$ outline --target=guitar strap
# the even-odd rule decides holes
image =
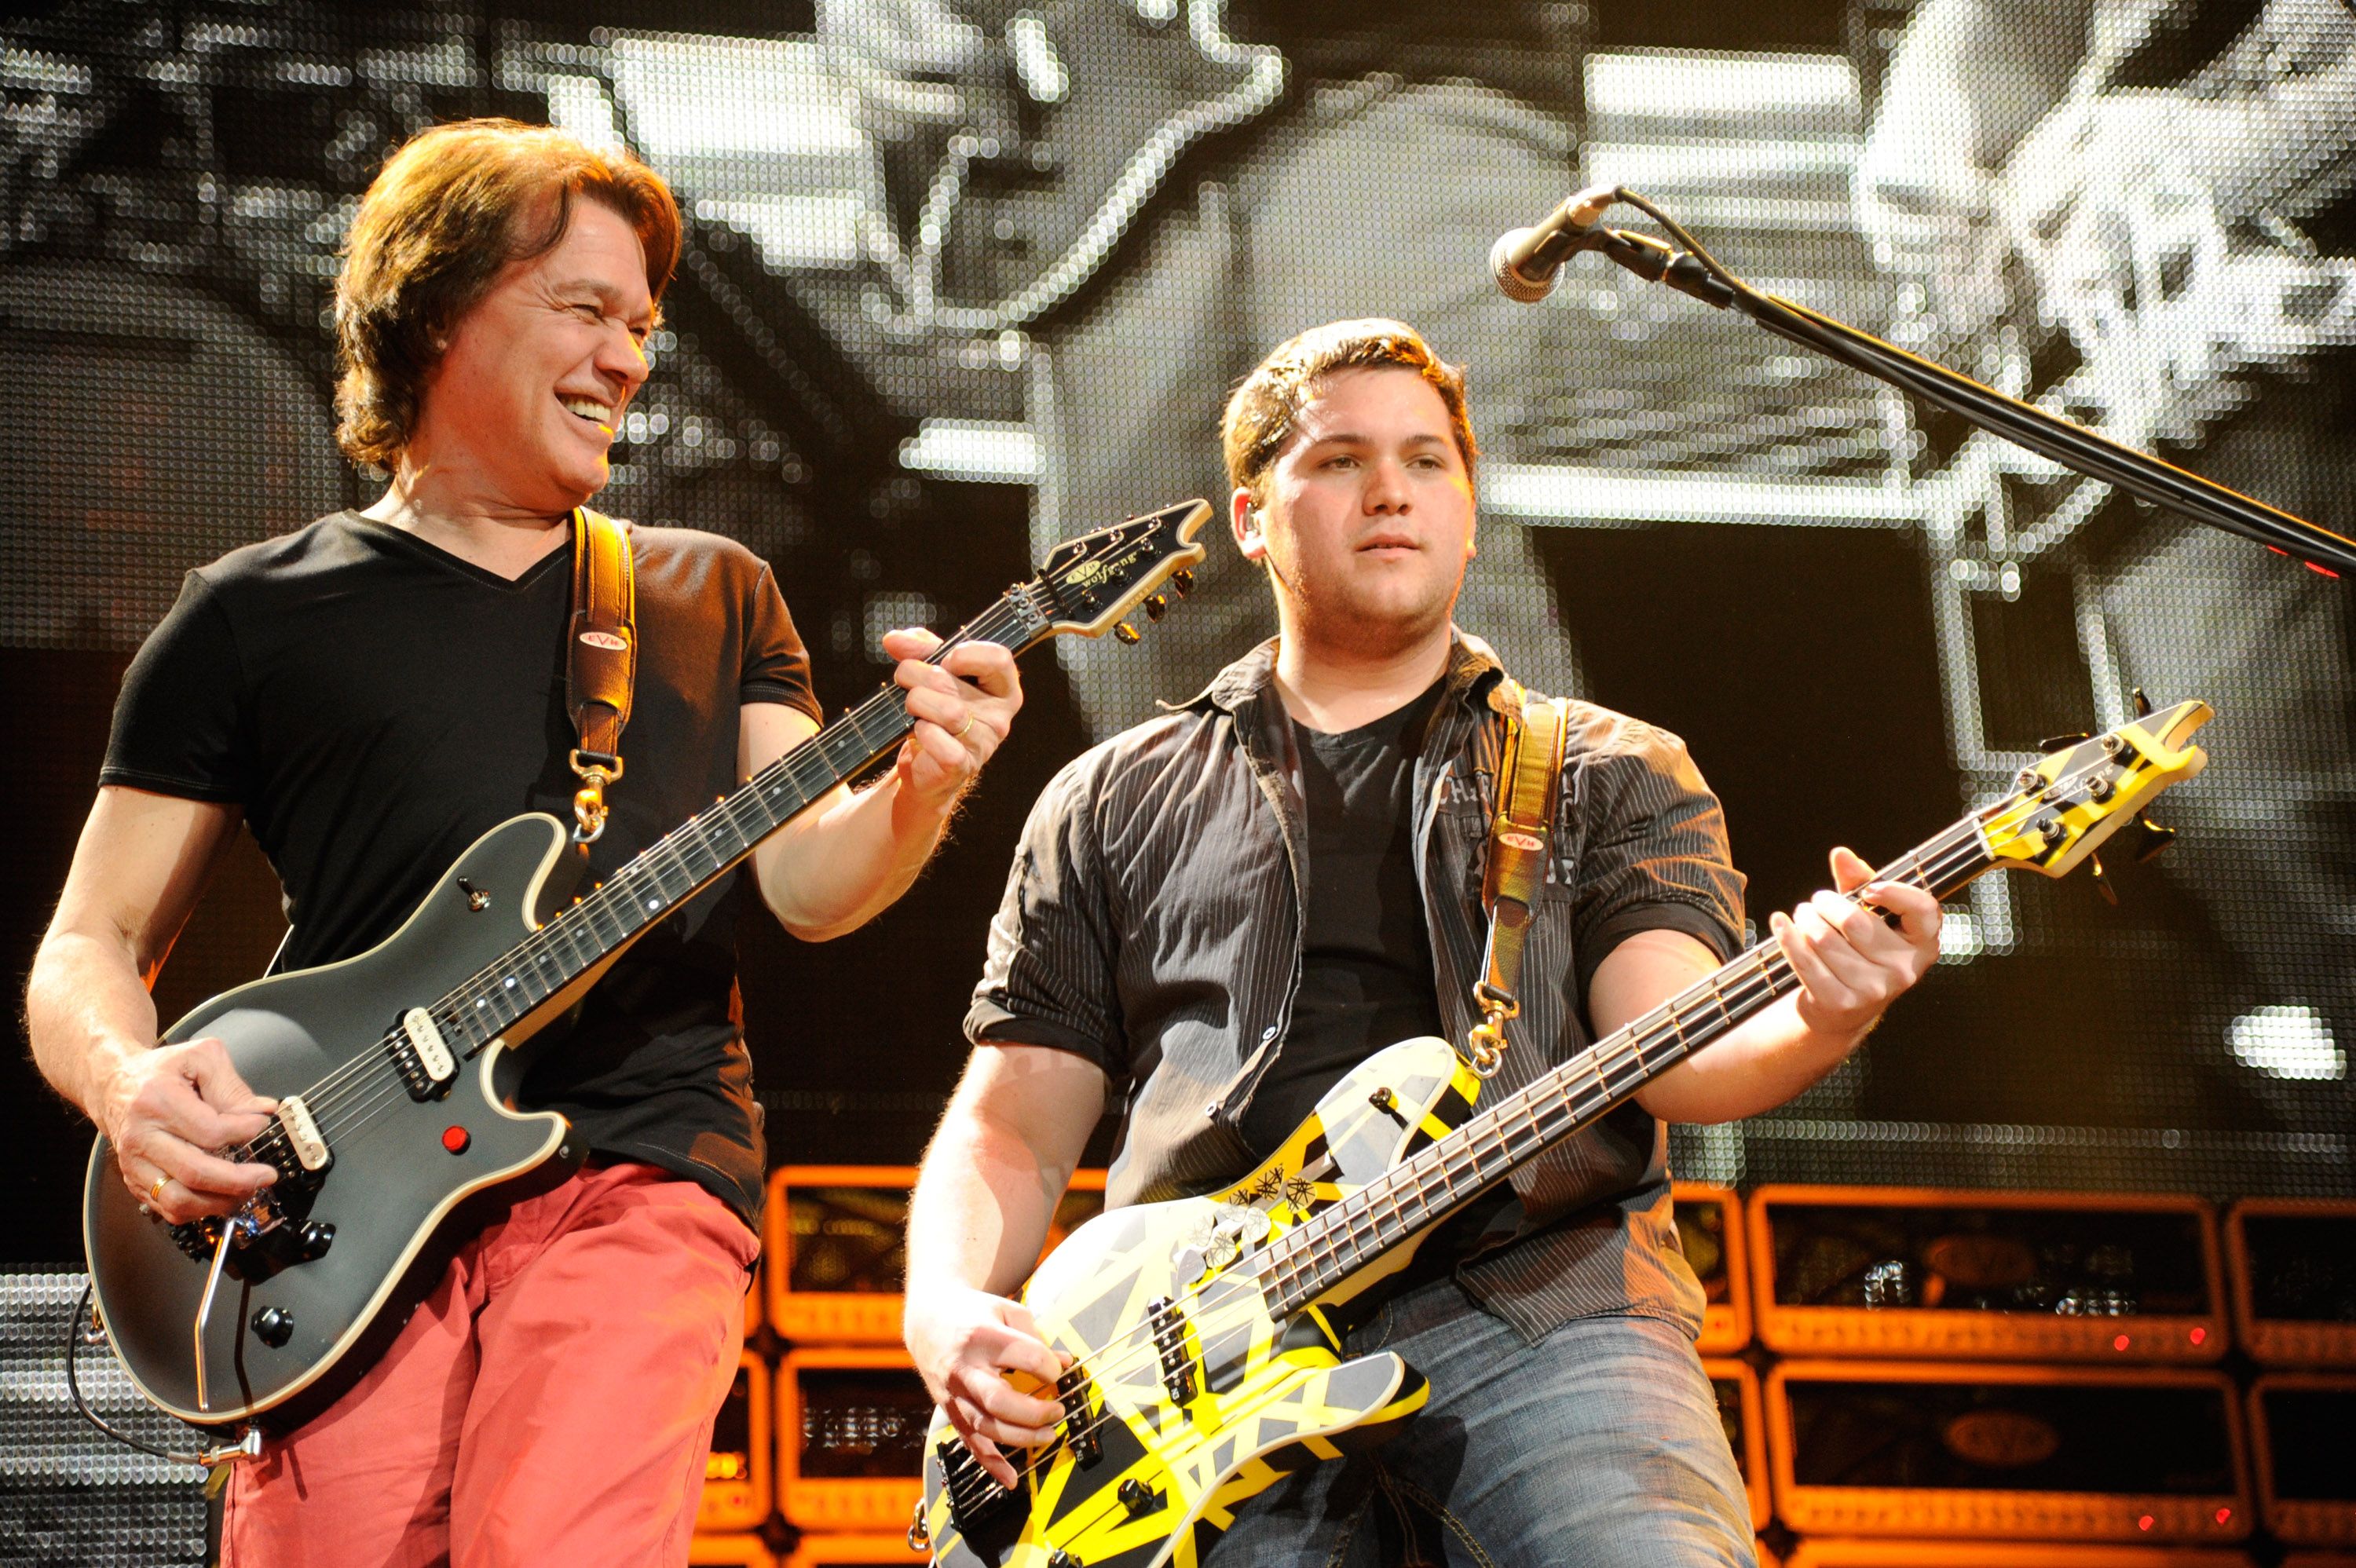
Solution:
[[[1549,862],[1569,717],[1568,700],[1537,696],[1506,677],[1500,706],[1506,724],[1483,883],[1483,902],[1490,916],[1482,977],[1473,989],[1483,1020],[1470,1032],[1469,1053],[1473,1072],[1485,1080],[1497,1072],[1505,1043],[1504,1024],[1518,1013],[1517,984],[1531,910]]]
[[[579,742],[570,754],[570,766],[583,783],[574,798],[574,843],[584,848],[601,837],[608,815],[605,788],[624,775],[619,739],[630,715],[635,677],[636,639],[634,564],[626,528],[602,514],[584,507],[573,512],[575,569],[568,637],[567,701]]]

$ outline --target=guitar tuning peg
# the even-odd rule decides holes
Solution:
[[[1194,573],[1190,570],[1183,569],[1173,574],[1169,584],[1179,596],[1183,597],[1191,592],[1194,582]]]
[[[2047,738],[2037,741],[2037,749],[2041,752],[2049,753],[2060,751],[2092,738],[2088,732],[2074,732]]]
[[[2115,888],[2108,877],[2099,855],[2093,855],[2089,859],[2091,877],[2094,884],[2108,904],[2115,908],[2119,906],[2120,901]]]
[[[1117,623],[1112,629],[1114,637],[1124,645],[1134,645],[1140,642],[1141,635],[1132,626],[1125,622]]]
[[[2136,714],[2139,718],[2148,716],[2153,710],[2152,706],[2143,688],[2139,687],[2132,688],[2131,697]]]
[[[1150,621],[1158,622],[1166,613],[1168,606],[1166,599],[1158,594],[1148,596],[1141,603]]]
[[[2177,830],[2151,822],[2146,814],[2138,813],[2131,825],[2137,835],[2134,856],[2138,863],[2149,861],[2165,850],[2177,837]]]

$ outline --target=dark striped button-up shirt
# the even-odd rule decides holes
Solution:
[[[1282,1045],[1299,977],[1308,866],[1298,771],[1269,642],[1228,667],[1191,702],[1097,746],[1063,769],[1036,803],[1019,845],[966,1028],[972,1041],[1063,1048],[1098,1063],[1124,1121],[1108,1184],[1108,1203],[1151,1201],[1210,1190],[1245,1176],[1257,1162],[1237,1128],[1258,1082]],[[1517,1016],[1494,1092],[1508,1093],[1590,1043],[1583,997],[1596,965],[1622,940],[1644,928],[1687,931],[1724,958],[1738,949],[1743,879],[1730,865],[1721,812],[1676,736],[1588,703],[1573,703],[1554,852],[1527,934]],[[1632,1101],[1515,1171],[1511,1235],[1494,1226],[1457,1273],[1473,1298],[1534,1340],[1576,1317],[1634,1311],[1699,1328],[1702,1293],[1679,1251],[1669,1200],[1665,1127]],[[1484,644],[1460,633],[1413,776],[1413,838],[1445,1027],[1460,1046],[1477,1018],[1472,996],[1487,928],[1479,889],[1503,728],[1501,667]]]

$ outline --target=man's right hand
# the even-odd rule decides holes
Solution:
[[[219,1039],[204,1039],[125,1053],[104,1084],[101,1104],[91,1110],[113,1145],[120,1176],[136,1200],[172,1224],[231,1211],[275,1179],[276,1172],[269,1164],[233,1162],[210,1152],[245,1143],[262,1132],[276,1111],[276,1102],[253,1093],[240,1076]]]
[[[1018,1483],[1017,1470],[1003,1450],[1052,1443],[1065,1413],[1057,1402],[1019,1391],[1005,1374],[1020,1373],[1050,1391],[1064,1371],[1065,1359],[1042,1339],[1028,1309],[1019,1302],[969,1287],[912,1289],[907,1296],[903,1332],[914,1363],[930,1392],[975,1457],[1001,1485],[1012,1489]]]

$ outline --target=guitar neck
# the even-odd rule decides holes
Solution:
[[[435,1005],[433,1011],[454,1048],[470,1055],[736,866],[761,842],[815,802],[896,748],[913,728],[901,688],[886,686],[804,743],[770,763],[718,802],[685,821]],[[987,640],[1020,653],[1052,634],[1037,585],[1019,584],[935,650],[926,662],[937,663],[960,644]]]
[[[1444,1219],[1507,1176],[1513,1168],[1584,1128],[1671,1067],[1722,1036],[1799,985],[1779,940],[1772,938],[1748,950],[1698,983],[1513,1093],[1480,1111],[1450,1135],[1423,1147],[1345,1199],[1269,1243],[1250,1265],[1265,1282],[1271,1306],[1280,1315],[1306,1306],[1380,1256]],[[1966,818],[1876,873],[1876,880],[1912,884],[1944,899],[1997,863],[1976,816]]]

